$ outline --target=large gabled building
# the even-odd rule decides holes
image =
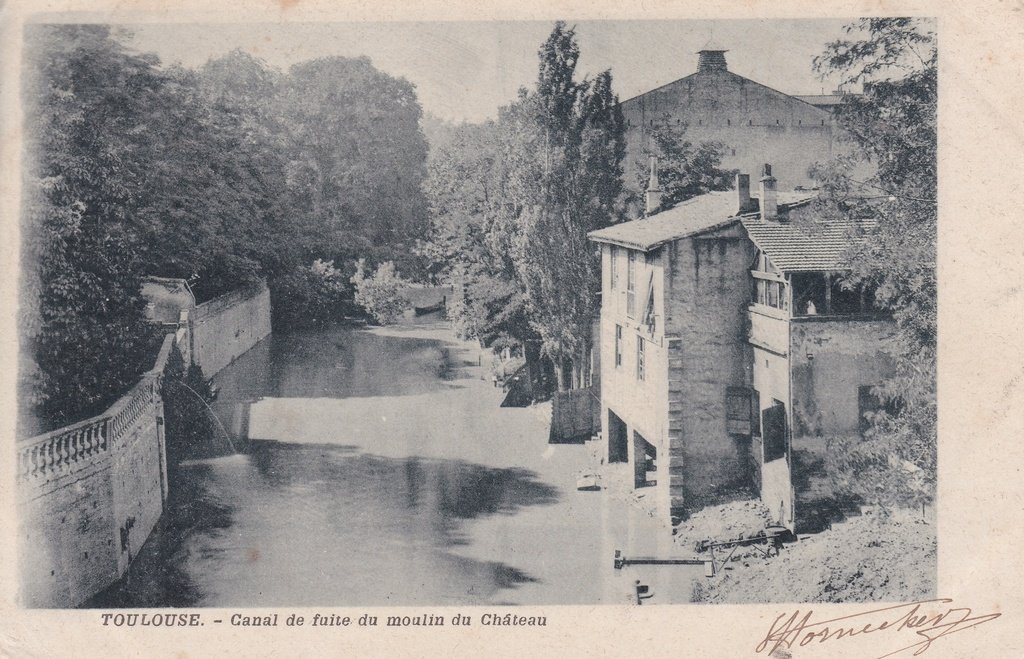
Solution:
[[[808,174],[809,167],[816,162],[825,162],[850,148],[833,118],[832,109],[843,101],[844,95],[791,96],[728,70],[725,47],[709,42],[698,53],[697,72],[621,102],[620,106],[627,128],[627,173],[652,145],[652,132],[659,126],[668,126],[678,130],[685,128],[685,139],[695,144],[708,141],[720,142],[724,148],[722,168],[756,173],[763,162],[772,162],[779,171],[779,188],[812,187],[815,183]],[[632,177],[627,175],[627,183],[632,184]]]
[[[814,193],[780,193],[767,165],[757,196],[751,194],[748,175],[737,176],[737,191],[706,194],[642,218],[590,233],[590,238],[601,247],[603,276],[600,333],[602,438],[608,462],[629,470],[635,488],[651,488],[661,513],[676,519],[707,505],[759,494],[776,521],[796,531],[813,506],[830,496],[823,467],[829,438],[858,435],[866,412],[878,407],[870,389],[891,375],[892,361],[885,344],[892,333],[891,320],[872,310],[870,292],[843,290],[836,275],[844,271],[845,246],[857,238],[858,225],[835,225],[812,233],[792,222],[791,214],[810,205]],[[649,209],[656,210],[660,198],[654,175],[648,194]]]

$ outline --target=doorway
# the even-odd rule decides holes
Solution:
[[[657,448],[649,442],[639,433],[634,431],[633,435],[634,441],[634,452],[635,460],[634,464],[635,482],[635,487],[643,487],[656,485],[657,481],[651,478],[650,474],[657,471]]]
[[[617,463],[628,462],[628,436],[626,423],[617,415],[609,409],[608,414],[608,459],[609,463]]]

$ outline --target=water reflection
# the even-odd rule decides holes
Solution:
[[[543,581],[542,577],[500,560],[480,560],[451,550],[470,544],[466,522],[490,516],[512,516],[526,508],[556,504],[560,491],[525,468],[487,466],[459,459],[437,459],[415,454],[382,456],[364,449],[378,440],[370,436],[357,447],[326,443],[248,440],[245,454],[183,463],[172,476],[172,493],[164,519],[142,550],[125,579],[87,604],[96,607],[468,604],[494,602],[501,591]],[[381,336],[366,332],[337,330],[272,338],[248,353],[216,378],[222,391],[216,407],[229,430],[245,438],[249,425],[249,401],[281,397],[290,399],[380,397],[381,405],[411,396],[457,388],[466,366],[444,341],[412,336]]]
[[[192,463],[181,469],[167,517],[134,564],[128,579],[89,605],[135,607],[309,604],[407,604],[452,601],[481,601],[498,589],[538,580],[511,566],[450,555],[446,549],[466,542],[460,531],[460,521],[490,514],[513,514],[521,507],[555,503],[558,492],[521,470],[488,468],[462,462],[383,458],[334,447],[254,442],[251,455]]]
[[[369,332],[336,328],[325,330],[300,332],[284,335],[271,335],[217,377],[222,399],[226,396],[228,404],[265,397],[310,398],[343,398],[377,396],[398,396],[434,392],[440,387],[456,387],[453,381],[466,376],[450,357],[450,346],[446,341],[418,336],[382,335]]]

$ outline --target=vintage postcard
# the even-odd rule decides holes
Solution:
[[[1020,196],[1023,137],[1011,110],[1020,98],[1021,8],[993,2],[980,9],[945,3],[667,3],[654,7],[440,3],[378,7],[311,2],[187,3],[64,1],[0,5],[4,327],[4,621],[0,651],[15,656],[595,655],[829,657],[1020,656],[1020,496],[1021,232],[1009,202]]]

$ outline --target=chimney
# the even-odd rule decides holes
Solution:
[[[727,50],[711,40],[706,43],[698,53],[698,73],[710,73],[728,70],[725,55]]]
[[[761,218],[764,220],[774,220],[778,218],[777,180],[772,175],[770,164],[765,164],[760,182],[760,200]]]
[[[656,157],[650,157],[650,176],[648,185],[646,191],[646,210],[645,215],[650,216],[657,212],[660,208],[662,200],[662,193],[658,176],[658,165]]]
[[[750,187],[750,175],[742,173],[737,173],[736,178],[736,187],[738,195],[738,201],[737,214],[741,214],[748,211],[752,210],[751,206]]]

